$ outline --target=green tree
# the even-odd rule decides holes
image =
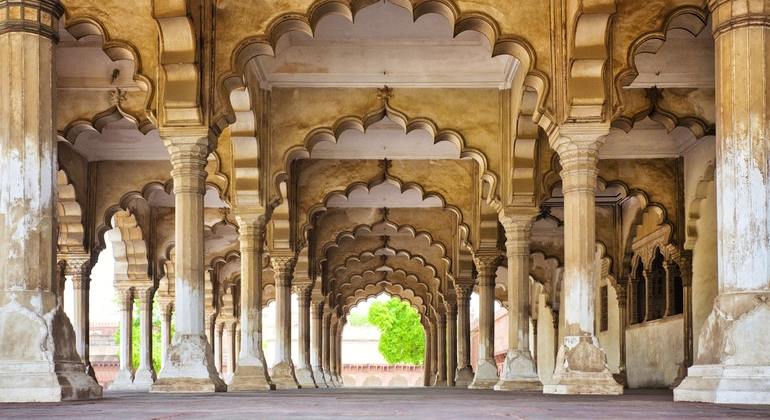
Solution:
[[[156,373],[160,371],[161,363],[161,343],[160,320],[158,316],[159,312],[155,301],[153,306],[152,347],[152,361],[153,367]],[[139,365],[140,359],[141,334],[140,329],[140,314],[138,305],[134,305],[134,310],[132,316],[132,361],[133,369],[137,369]],[[114,339],[118,349],[118,356],[120,349],[120,328],[115,333]],[[174,327],[172,322],[171,330],[170,334],[173,336]]]
[[[420,322],[420,314],[407,303],[397,298],[392,298],[385,302],[374,302],[370,307],[368,315],[368,321],[379,328],[381,336],[378,348],[380,352],[389,364],[404,363],[418,365],[423,364],[424,352],[424,330]]]

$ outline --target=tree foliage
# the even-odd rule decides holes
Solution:
[[[369,309],[368,318],[369,322],[379,328],[381,336],[378,348],[380,352],[389,364],[404,363],[418,365],[423,364],[424,352],[424,330],[420,322],[420,316],[417,311],[408,304],[397,298],[392,298],[384,302],[374,302]]]

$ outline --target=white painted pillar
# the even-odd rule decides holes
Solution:
[[[264,233],[264,216],[261,211],[242,209],[236,209],[236,216],[239,226],[239,233],[241,257],[241,285],[240,302],[241,306],[240,321],[242,331],[241,342],[241,350],[239,354],[238,368],[228,388],[231,391],[244,391],[274,389],[273,384],[268,374],[263,348],[262,325],[262,245]]]
[[[564,340],[559,349],[552,383],[544,386],[544,393],[559,394],[590,394],[617,395],[623,393],[623,387],[615,381],[607,366],[606,356],[594,332],[595,315],[594,300],[597,275],[595,271],[595,193],[597,174],[598,152],[610,128],[604,124],[573,123],[560,126],[550,139],[551,147],[558,153],[562,167],[561,175],[564,198],[564,255],[564,302],[561,310],[564,314],[565,324]]]
[[[161,369],[165,363],[171,342],[171,323],[173,307],[173,303],[165,303],[161,302],[159,305],[161,322]]]
[[[436,340],[436,381],[434,385],[440,387],[447,386],[447,356],[446,333],[446,315],[442,312],[437,313]]]
[[[506,233],[506,253],[508,262],[507,273],[507,285],[509,314],[508,319],[508,348],[501,378],[494,390],[542,390],[542,384],[538,376],[537,367],[529,347],[530,314],[529,245],[533,220],[538,213],[538,208],[508,208],[500,218]]]
[[[710,0],[716,59],[716,120],[717,136],[716,169],[718,239],[718,293],[711,313],[701,330],[695,364],[688,369],[688,376],[674,391],[674,400],[725,403],[770,404],[770,355],[768,351],[770,332],[770,0]]]
[[[76,257],[70,256],[67,257],[67,273],[71,276],[74,295],[74,315],[72,321],[76,337],[76,347],[78,352],[85,367],[85,372],[96,381],[96,376],[90,361],[90,336],[89,338],[90,326],[89,315],[90,273],[92,268],[90,255],[84,254]]]
[[[220,375],[220,377],[224,377],[223,366],[223,336],[225,323],[221,322],[217,322],[215,326],[214,345],[214,350],[215,366]]]
[[[336,367],[336,379],[338,386],[342,387],[344,384],[342,376],[343,369],[342,358],[342,336],[344,328],[348,319],[344,315],[340,320],[338,324],[338,328],[336,334]]]
[[[331,333],[331,321],[332,315],[330,310],[325,310],[323,315],[322,324],[322,338],[323,344],[322,349],[323,353],[322,354],[323,372],[325,381],[328,387],[332,388],[335,387],[331,374],[331,345],[330,341]]]
[[[473,389],[492,389],[499,380],[497,366],[494,356],[494,299],[495,277],[499,259],[498,255],[476,255],[475,261],[478,277],[479,311],[479,341],[477,366],[473,381],[468,388]]]
[[[337,353],[337,331],[339,320],[335,314],[333,314],[330,322],[329,335],[329,368],[331,381],[335,388],[340,387],[340,385],[337,379],[337,360],[338,362]]]
[[[56,264],[55,243],[56,146],[55,125],[56,116],[54,48],[59,28],[59,19],[64,11],[58,0],[0,1],[0,147],[0,267],[0,343],[13,343],[0,347],[0,402],[36,402],[99,398],[102,388],[87,375],[76,348],[72,326],[64,314],[59,300],[60,292],[55,271]],[[23,358],[17,343],[24,343]]]

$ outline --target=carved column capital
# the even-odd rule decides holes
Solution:
[[[165,129],[161,131],[161,136],[170,156],[172,167],[171,175],[174,181],[174,193],[193,193],[203,195],[205,191],[205,181],[207,174],[205,170],[209,150],[208,129],[188,128],[186,129],[179,128],[175,130]]]
[[[241,251],[251,251],[262,252],[263,236],[265,231],[266,221],[264,216],[264,212],[254,209],[236,209],[236,219],[238,226],[240,245]]]
[[[500,221],[505,230],[506,240],[506,253],[508,257],[517,256],[525,256],[529,257],[529,245],[532,227],[535,218],[539,213],[539,209],[532,207],[518,208],[506,209],[500,216]]]
[[[322,302],[315,302],[311,301],[310,306],[310,312],[313,319],[320,319],[323,317],[324,313],[324,303]]]
[[[599,150],[604,143],[609,132],[609,126],[605,124],[569,123],[559,127],[550,138],[550,145],[559,155],[561,167],[562,189],[565,195],[572,192],[589,191],[593,193],[598,172],[597,164],[599,159]]]
[[[292,253],[277,253],[275,254],[271,254],[271,259],[274,271],[275,271],[275,283],[276,287],[290,287],[292,282],[293,273],[296,262],[296,256]]]
[[[291,286],[292,292],[297,295],[300,307],[308,306],[310,303],[310,298],[312,290],[312,284],[306,283],[301,284],[295,284]]]
[[[133,304],[134,296],[134,288],[123,288],[116,291],[118,299],[118,305],[121,311],[127,311],[131,310]]]
[[[0,35],[13,32],[20,32],[33,33],[58,42],[58,22],[65,11],[59,0],[16,0],[14,1],[4,1],[0,2]]]
[[[458,304],[459,303],[455,302],[446,301],[445,303],[446,315],[447,319],[452,320],[450,319],[455,319],[457,316]]]
[[[471,283],[455,283],[455,290],[457,298],[457,302],[458,306],[467,306],[470,300],[474,285]]]
[[[708,0],[708,7],[712,14],[712,30],[715,38],[731,30],[742,27],[751,26],[757,26],[770,27],[770,0],[746,1],[748,0]]]
[[[474,255],[474,261],[478,274],[478,282],[480,286],[494,285],[496,271],[500,261],[500,256],[492,254],[482,254],[480,255]]]
[[[67,255],[63,257],[66,262],[64,269],[64,274],[68,276],[72,276],[73,289],[78,290],[89,286],[92,267],[90,255],[84,254],[78,254],[74,255]]]

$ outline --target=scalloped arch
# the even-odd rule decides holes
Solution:
[[[703,201],[707,199],[712,191],[715,180],[715,171],[716,165],[710,161],[705,170],[696,187],[694,199],[691,202],[687,213],[686,234],[686,240],[684,245],[684,249],[691,250],[694,248],[699,236],[698,231],[698,222],[701,217],[701,206]]]
[[[106,236],[112,245],[114,260],[115,283],[130,282],[151,282],[148,274],[149,268],[147,247],[141,229],[132,213],[124,209],[115,213],[112,217],[114,228],[108,231]]]
[[[58,231],[57,240],[57,250],[59,254],[74,253],[85,253],[85,239],[84,228],[82,222],[82,208],[78,202],[75,189],[64,170],[57,171],[57,204],[56,211]]]

